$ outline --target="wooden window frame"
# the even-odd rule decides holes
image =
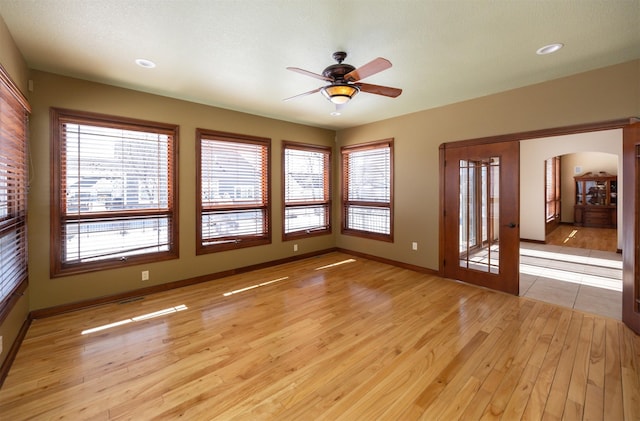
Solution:
[[[332,186],[331,172],[332,152],[332,148],[328,146],[316,145],[287,141],[283,141],[282,146],[282,218],[282,240],[285,241],[329,234],[332,232],[332,202],[331,198]],[[288,176],[287,178],[286,151],[292,149],[309,152],[324,154],[323,184],[324,196],[323,200],[307,201],[303,202],[299,201],[295,201],[287,202],[286,197]],[[297,231],[285,232],[286,226],[286,215],[287,209],[302,209],[321,206],[325,208],[325,213],[324,224],[321,226]]]
[[[269,244],[272,242],[271,198],[271,139],[267,138],[198,128],[196,128],[196,135],[196,255],[224,251]],[[207,140],[244,144],[258,145],[264,148],[263,153],[266,162],[263,164],[261,186],[262,184],[262,204],[258,205],[242,204],[221,205],[204,207],[202,199],[202,142]],[[259,209],[263,214],[263,232],[259,235],[239,235],[221,239],[219,244],[204,244],[202,225],[202,219],[205,212],[210,211],[250,211]]]
[[[342,181],[341,204],[341,220],[342,218],[341,230],[341,234],[356,236],[374,240],[390,242],[394,242],[394,146],[394,138],[388,138],[383,140],[360,144],[341,147],[341,169]],[[390,156],[390,168],[389,181],[390,191],[389,202],[367,201],[363,201],[349,200],[349,157],[351,153],[381,148],[388,148]],[[359,206],[384,209],[389,209],[389,234],[351,228],[348,219],[348,211],[351,206]]]
[[[4,176],[5,182],[0,188],[6,188],[5,195],[1,196],[5,201],[0,204],[6,211],[6,215],[0,218],[0,238],[6,236],[15,236],[16,241],[11,241],[9,246],[1,252],[7,252],[12,264],[0,267],[2,274],[1,279],[3,288],[0,297],[0,324],[4,321],[21,297],[28,285],[27,193],[28,185],[28,118],[31,111],[30,105],[15,84],[5,69],[0,64],[0,124],[0,150],[2,154],[0,171]]]
[[[179,258],[178,215],[178,147],[179,129],[177,125],[147,121],[124,117],[57,108],[50,108],[51,140],[51,183],[50,187],[51,197],[51,232],[50,273],[52,278],[94,271],[98,271]],[[168,250],[121,257],[114,257],[88,262],[77,262],[67,263],[63,261],[64,247],[62,243],[64,236],[64,221],[68,220],[65,209],[66,205],[63,169],[65,165],[63,154],[64,131],[63,126],[68,123],[164,134],[169,136],[167,169],[168,173],[168,210],[123,210],[115,212],[108,211],[90,216],[84,220],[106,217],[119,218],[136,217],[159,217],[166,216],[169,224],[168,231]]]
[[[559,223],[561,216],[561,157],[557,156],[545,160],[544,176],[545,178],[545,193],[545,230],[547,234],[555,228]],[[552,176],[551,185],[548,184],[547,169],[548,165],[552,165]],[[553,204],[555,211],[553,216],[549,217],[548,214],[548,210],[551,203]],[[549,200],[548,190],[551,190],[553,198]],[[550,164],[547,163],[551,160]]]

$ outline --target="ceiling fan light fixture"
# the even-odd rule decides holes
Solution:
[[[335,84],[329,85],[322,88],[321,91],[326,98],[333,103],[338,105],[347,103],[354,96],[359,92],[359,88],[354,85],[337,83]]]

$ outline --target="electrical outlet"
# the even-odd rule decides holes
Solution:
[[[144,281],[148,281],[149,279],[149,271],[147,270],[141,272],[141,280]]]
[[[293,246],[293,251],[296,252],[298,251],[298,246],[299,245],[295,244]]]
[[[416,242],[412,242],[412,250],[416,251],[417,249],[418,251],[418,243]]]

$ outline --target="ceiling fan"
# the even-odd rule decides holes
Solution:
[[[392,67],[391,62],[386,59],[379,57],[358,68],[343,62],[347,55],[347,52],[334,52],[333,57],[338,63],[326,67],[321,74],[314,73],[306,70],[295,67],[287,67],[287,69],[292,71],[318,79],[330,82],[328,85],[300,94],[284,99],[285,101],[319,92],[320,92],[330,101],[338,107],[344,105],[349,101],[360,91],[394,98],[398,96],[402,93],[402,89],[376,85],[360,82],[360,80]]]

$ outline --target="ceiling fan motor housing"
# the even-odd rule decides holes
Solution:
[[[338,63],[338,64],[331,65],[323,70],[323,76],[333,79],[337,81],[342,81],[345,75],[356,69],[354,66],[344,63],[343,62],[347,55],[347,52],[334,52],[333,57]]]
[[[335,64],[331,65],[324,69],[323,76],[331,78],[335,80],[343,80],[345,75],[356,69],[353,65],[345,64]]]

